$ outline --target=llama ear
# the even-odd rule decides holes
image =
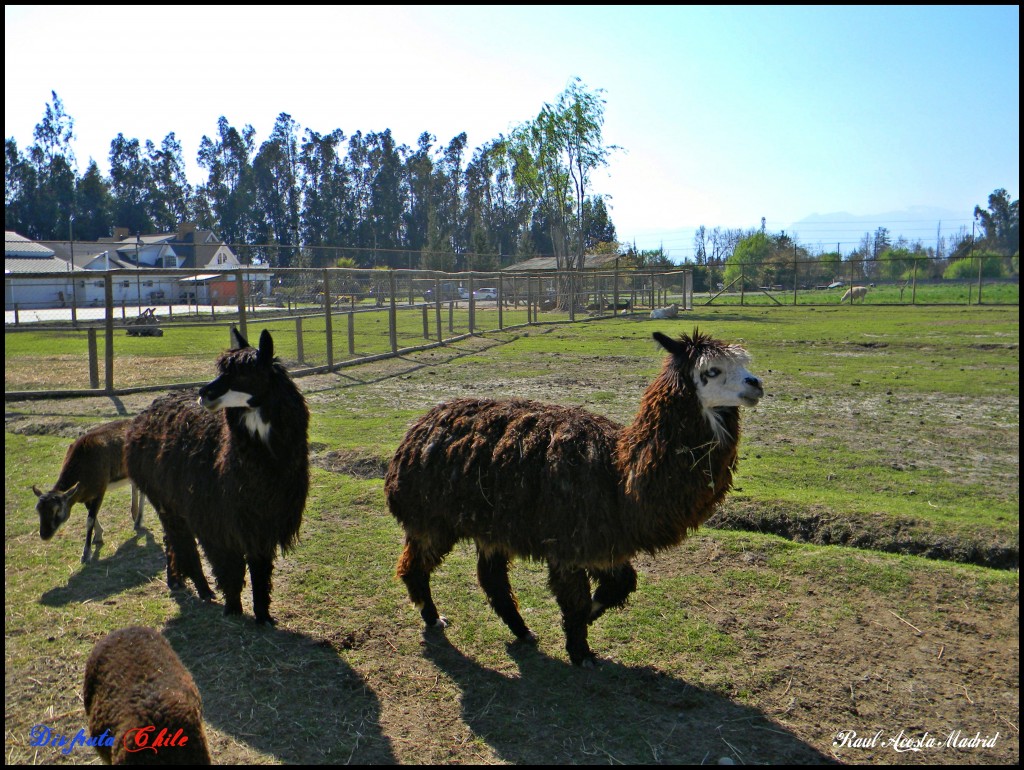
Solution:
[[[250,346],[248,342],[241,334],[235,326],[231,326],[231,336],[232,340],[231,347],[232,350],[237,350],[246,348]]]
[[[264,329],[261,333],[257,361],[264,364],[269,365],[273,363],[274,357],[274,350],[272,338],[268,330]]]
[[[682,344],[678,341],[674,340],[663,333],[658,332],[654,332],[652,336],[666,351],[673,355],[682,355],[684,350]]]
[[[32,487],[32,491],[36,494],[37,497],[42,497],[44,493],[39,489],[37,485],[33,485]]]

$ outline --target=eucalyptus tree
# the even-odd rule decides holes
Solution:
[[[255,131],[251,125],[247,125],[240,131],[230,125],[225,117],[218,118],[218,129],[216,137],[212,139],[205,135],[201,139],[197,163],[208,172],[208,179],[198,192],[207,199],[209,207],[216,219],[220,235],[226,242],[239,244],[252,242],[256,211],[251,159],[255,149]]]
[[[63,103],[55,92],[51,90],[52,102],[46,104],[42,120],[34,127],[34,142],[20,155],[12,138],[5,145],[5,161],[7,165],[5,173],[5,201],[14,204],[13,216],[4,218],[16,220],[20,232],[30,238],[51,239],[66,236],[73,211],[74,188],[77,180],[76,161],[71,145],[74,138],[74,120],[65,112]]]
[[[348,182],[348,171],[340,152],[341,146],[347,138],[339,128],[325,135],[307,128],[299,152],[299,164],[302,205],[300,216],[300,239],[303,244],[314,247],[344,243],[353,226],[351,195]]]
[[[474,257],[474,268],[485,269],[501,267],[502,258],[517,253],[519,244],[529,222],[529,209],[516,187],[504,137],[487,143],[476,150],[465,171],[465,218],[472,251],[478,256]]]
[[[95,160],[90,160],[85,172],[76,184],[73,236],[76,240],[94,241],[112,234],[114,225],[114,211],[115,201],[111,193],[110,185],[100,171]]]
[[[422,252],[427,242],[429,226],[429,218],[433,201],[432,190],[434,166],[431,151],[435,137],[424,131],[418,138],[416,150],[406,155],[402,169],[405,204],[403,215],[406,247],[416,252]],[[422,253],[414,257],[417,264],[422,264]]]
[[[367,160],[369,173],[370,213],[372,247],[375,251],[375,264],[392,267],[409,267],[407,258],[399,255],[398,250],[403,247],[404,214],[404,196],[402,184],[403,155],[409,151],[405,146],[397,146],[390,130],[386,129],[382,132],[367,134]]]
[[[429,238],[433,249],[455,254],[455,269],[464,269],[468,266],[464,263],[468,240],[465,227],[463,155],[467,145],[467,135],[463,132],[451,139],[440,155],[434,166],[434,183],[433,187],[434,207]]]
[[[20,151],[14,138],[9,136],[5,141],[5,230],[16,231],[28,237],[35,237],[29,226],[31,221],[37,184],[36,171]]]
[[[146,140],[146,158],[149,168],[148,177],[149,189],[146,202],[150,218],[157,232],[174,232],[179,224],[193,220],[192,202],[193,190],[187,178],[181,143],[176,138],[172,131],[163,139],[158,149],[152,141]]]
[[[344,161],[348,193],[344,203],[344,213],[346,224],[346,240],[353,246],[358,248],[355,258],[363,266],[373,266],[373,256],[369,249],[373,248],[373,225],[371,219],[372,174],[367,137],[361,131],[357,131],[348,138],[346,157]]]
[[[128,139],[120,132],[111,143],[109,156],[111,191],[114,200],[113,209],[113,219],[115,226],[127,228],[132,234],[145,234],[153,232],[155,227],[149,206],[149,200],[152,187],[151,170],[138,139],[134,138]]]
[[[265,257],[273,264],[286,266],[292,263],[295,249],[299,244],[300,219],[302,207],[300,180],[299,124],[287,113],[281,112],[276,120],[269,139],[261,145],[253,161],[253,176],[256,206],[261,215],[253,225],[256,243],[276,245]]]

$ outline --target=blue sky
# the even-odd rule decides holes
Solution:
[[[93,157],[105,171],[110,142],[119,133],[158,144],[172,130],[183,145],[194,183],[203,179],[194,159],[203,134],[214,135],[221,114],[236,128],[251,123],[261,144],[280,111],[319,133],[391,130],[398,142],[413,146],[425,130],[442,145],[464,130],[472,150],[536,115],[577,76],[591,89],[605,89],[605,142],[623,147],[594,179],[593,191],[607,195],[619,238],[647,249],[663,245],[675,260],[691,255],[694,227],[757,227],[764,216],[769,230],[795,233],[803,243],[852,248],[864,233],[880,225],[932,245],[940,219],[944,234],[971,224],[973,208],[1000,186],[1019,198],[1019,8],[1015,6],[814,7],[568,6],[348,6],[344,7],[94,6],[5,6],[5,133],[25,149],[55,90],[74,120],[79,170]],[[868,218],[852,225],[840,213]]]

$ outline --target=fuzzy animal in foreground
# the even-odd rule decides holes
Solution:
[[[857,299],[864,300],[868,291],[868,287],[862,286],[853,286],[845,292],[840,301],[841,303],[845,302],[849,299],[852,302]]]
[[[90,734],[97,741],[96,750],[104,762],[115,764],[211,764],[202,718],[202,700],[193,678],[165,638],[158,631],[143,627],[130,627],[111,632],[97,643],[86,663],[83,696]]]
[[[405,530],[405,546],[396,570],[427,626],[446,625],[431,597],[430,576],[458,540],[472,539],[478,550],[478,579],[493,609],[522,642],[536,639],[521,617],[508,577],[509,561],[515,557],[547,561],[550,585],[562,612],[567,652],[574,665],[591,665],[595,656],[587,643],[587,627],[610,607],[621,606],[636,587],[636,573],[629,560],[640,551],[653,553],[676,545],[710,516],[731,486],[740,434],[738,406],[755,406],[763,394],[762,382],[747,370],[748,355],[742,348],[720,342],[696,330],[675,340],[656,332],[653,337],[669,354],[660,375],[648,386],[633,424],[626,427],[582,409],[523,400],[460,399],[435,407],[412,426],[391,461],[384,482],[389,508]]]
[[[661,320],[678,318],[679,306],[676,302],[672,304],[663,308],[657,308],[651,311],[650,316],[651,320]]]
[[[242,614],[241,593],[248,564],[256,622],[275,624],[269,612],[273,567],[278,547],[286,552],[297,539],[309,486],[308,439],[309,414],[306,402],[283,366],[274,357],[272,336],[264,329],[257,351],[233,328],[234,348],[218,357],[219,376],[199,391],[162,396],[132,421],[127,434],[126,455],[129,473],[156,508],[164,528],[168,587],[179,588],[190,577],[200,597],[210,601],[214,596],[206,580],[196,546],[196,537],[203,547],[225,601],[225,615]]]
[[[88,511],[85,543],[81,559],[82,563],[88,562],[93,544],[100,546],[103,542],[103,531],[97,518],[100,507],[107,491],[130,483],[132,493],[131,512],[136,532],[141,528],[143,509],[143,497],[128,478],[124,458],[125,435],[129,420],[118,420],[93,428],[74,441],[67,451],[58,480],[49,492],[44,493],[34,484],[32,488],[38,499],[36,509],[40,519],[40,538],[49,541],[69,516],[75,503],[84,503]]]

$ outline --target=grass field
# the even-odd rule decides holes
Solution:
[[[714,763],[724,756],[745,764],[802,762],[1002,764],[1019,763],[1019,310],[1015,307],[869,307],[703,307],[672,322],[629,318],[511,330],[298,381],[311,407],[312,485],[299,545],[277,563],[273,605],[278,629],[257,629],[245,594],[246,617],[227,618],[189,593],[170,594],[163,581],[162,530],[150,508],[142,535],[132,532],[126,490],[112,493],[101,514],[107,542],[91,563],[79,564],[85,515],[80,507],[51,542],[40,542],[31,483],[50,488],[70,440],[91,424],[144,409],[153,395],[7,403],[5,426],[5,744],[8,763],[95,763],[95,754],[30,746],[29,731],[40,723],[69,736],[85,726],[80,679],[91,646],[107,631],[134,623],[161,628],[190,669],[203,695],[215,761],[241,763]],[[589,639],[604,663],[592,672],[570,667],[543,564],[518,564],[511,574],[527,621],[540,637],[538,648],[518,648],[475,584],[475,556],[468,544],[457,547],[433,580],[438,606],[453,622],[445,634],[424,634],[394,571],[402,534],[383,504],[382,470],[412,420],[437,402],[460,395],[521,396],[583,405],[621,422],[629,421],[662,359],[650,333],[691,331],[694,325],[747,347],[766,386],[766,399],[744,415],[739,473],[718,520],[672,552],[636,560],[641,585],[628,606],[598,620]],[[196,379],[212,379],[217,333],[195,355]],[[1013,569],[994,569],[970,564],[982,553],[1008,553]],[[897,751],[900,732],[926,750]],[[957,740],[977,734],[992,744],[971,747]]]

